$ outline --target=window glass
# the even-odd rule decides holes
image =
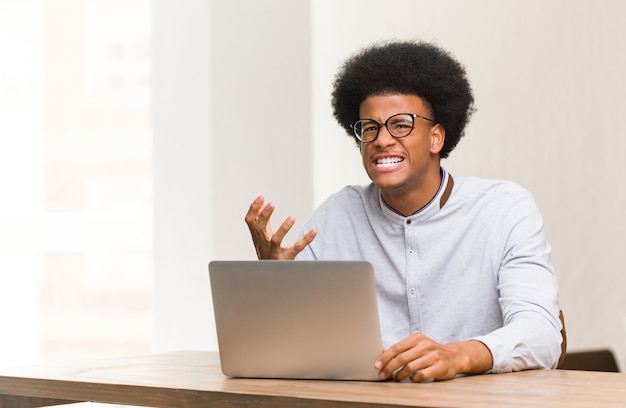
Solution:
[[[4,59],[0,67],[0,283],[0,307],[3,323],[3,346],[0,350],[0,366],[150,352],[152,329],[152,239],[150,2],[146,0],[25,0],[0,3],[0,52]]]

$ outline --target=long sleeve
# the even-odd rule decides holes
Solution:
[[[561,323],[559,319],[558,286],[550,260],[551,249],[545,237],[542,219],[532,197],[528,194],[520,199],[505,213],[497,232],[497,241],[503,245],[493,246],[494,254],[493,259],[497,259],[500,252],[501,263],[498,269],[498,283],[499,301],[503,316],[504,326],[486,335],[474,338],[486,344],[493,354],[493,372],[507,372],[530,368],[556,368],[561,351]]]
[[[544,232],[542,218],[531,194],[517,184],[510,182],[459,177],[454,179],[454,187],[448,201],[441,207],[437,196],[425,209],[406,218],[387,208],[380,198],[380,191],[373,185],[347,187],[330,197],[317,209],[305,225],[303,231],[315,228],[318,232],[316,239],[299,255],[297,259],[338,260],[342,259],[365,260],[373,264],[376,275],[379,310],[384,347],[388,347],[418,330],[438,342],[445,343],[474,339],[481,341],[491,350],[494,360],[493,373],[535,368],[553,368],[557,364],[561,345],[557,279],[550,259],[551,249]]]

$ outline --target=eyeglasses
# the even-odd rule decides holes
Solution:
[[[436,124],[435,120],[415,114],[409,113],[400,113],[389,117],[384,123],[390,135],[395,138],[402,138],[408,136],[414,128],[415,118],[420,118]],[[364,143],[369,143],[375,141],[379,134],[380,129],[383,124],[373,119],[361,119],[350,125],[353,130],[355,135],[358,140]]]

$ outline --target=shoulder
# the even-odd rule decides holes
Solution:
[[[378,190],[375,185],[371,184],[362,186],[352,185],[344,187],[340,190],[330,196],[318,206],[309,219],[307,223],[308,228],[322,229],[325,224],[333,228],[340,225],[345,227],[351,223],[368,217],[378,204]]]
[[[321,207],[329,207],[333,208],[335,207],[350,208],[354,206],[362,206],[365,204],[369,205],[371,203],[378,201],[378,188],[373,183],[366,185],[349,185],[344,187],[340,190],[330,196],[322,203]]]
[[[454,177],[455,188],[452,192],[457,194],[457,198],[468,200],[484,199],[485,200],[516,200],[532,198],[531,192],[516,182],[505,180],[488,179],[477,177]]]
[[[541,217],[539,209],[531,192],[516,182],[504,180],[487,179],[476,177],[454,177],[454,187],[447,210],[459,215],[475,217],[500,222],[506,219],[512,222],[528,217],[537,218]]]

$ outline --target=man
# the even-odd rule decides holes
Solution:
[[[530,193],[511,182],[452,176],[439,164],[456,146],[474,109],[472,92],[463,67],[445,51],[429,43],[393,42],[370,46],[346,61],[335,79],[332,103],[336,120],[356,142],[361,154],[363,165],[372,183],[366,186],[348,186],[330,197],[316,210],[304,228],[305,233],[292,247],[281,247],[282,240],[295,221],[289,216],[274,233],[269,221],[275,206],[259,197],[252,203],[245,219],[250,229],[259,259],[359,259],[371,262],[375,270],[384,350],[373,364],[381,379],[410,380],[415,382],[450,379],[458,375],[555,367],[561,353],[561,341],[557,281],[550,260],[551,249],[544,234],[542,218]]]

